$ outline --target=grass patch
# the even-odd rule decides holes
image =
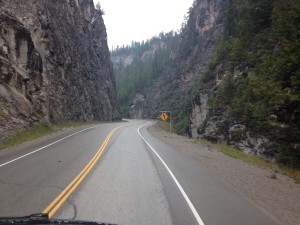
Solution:
[[[256,156],[252,156],[245,153],[240,150],[234,148],[227,145],[221,144],[215,144],[203,139],[198,139],[198,142],[201,144],[216,148],[218,150],[224,154],[233,158],[241,160],[250,164],[259,166],[264,168],[268,168],[272,169],[272,170],[286,175],[295,180],[296,183],[300,183],[300,170],[283,166],[277,163],[274,163],[270,161],[265,160]],[[274,171],[271,176],[272,179],[278,179]]]
[[[57,130],[65,128],[75,127],[79,126],[92,124],[99,123],[98,121],[94,121],[82,122],[78,121],[80,122],[68,122],[57,124],[52,125],[57,129],[55,130]]]
[[[280,170],[279,171],[284,174],[292,178],[297,182],[295,183],[300,183],[300,170],[295,169],[282,166],[278,166],[280,167]]]
[[[10,147],[23,143],[27,141],[33,140],[46,135],[54,132],[54,128],[46,123],[38,123],[40,124],[36,124],[26,131],[18,131],[13,134],[13,135],[6,139],[1,143],[0,144],[0,149],[2,149]]]
[[[273,172],[270,177],[272,179],[277,179],[276,173],[274,172]]]
[[[32,127],[25,131],[17,131],[11,136],[5,139],[5,140],[0,143],[0,150],[3,149],[15,146],[23,143],[29,141],[40,138],[47,135],[54,133],[64,128],[68,128],[98,123],[100,123],[96,121],[92,121],[88,122],[71,122],[63,123],[52,125],[50,125],[46,123],[39,123],[32,126]]]
[[[170,131],[170,122],[166,121],[160,121],[157,123],[160,129],[164,130],[164,131],[169,133]]]
[[[219,151],[220,151],[224,154],[233,158],[239,159],[248,163],[255,165],[261,166],[267,168],[273,168],[274,163],[271,162],[260,158],[256,156],[253,156],[246,154],[240,150],[234,148],[223,144],[216,144],[217,147]]]

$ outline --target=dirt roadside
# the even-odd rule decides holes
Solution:
[[[300,184],[295,183],[292,179],[284,175],[277,173],[276,175],[276,179],[272,179],[271,176],[273,172],[271,169],[263,168],[249,164],[238,159],[235,159],[225,155],[212,147],[199,144],[196,140],[174,134],[167,133],[159,128],[157,124],[148,128],[148,131],[157,138],[162,140],[170,145],[177,150],[185,153],[197,160],[208,169],[214,173],[224,182],[253,202],[268,213],[276,218],[284,225],[300,225]]]

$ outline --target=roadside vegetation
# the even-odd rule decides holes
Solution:
[[[79,126],[90,124],[99,123],[96,121],[93,121],[89,122],[70,122],[58,124],[51,125],[46,123],[38,123],[29,128],[28,130],[24,131],[17,131],[11,136],[5,139],[4,141],[0,142],[0,150],[3,149],[15,146],[26,142],[40,138],[47,135],[52,134],[56,132],[65,128],[69,128]]]
[[[170,133],[170,125],[169,121],[159,121],[158,124],[159,128],[165,131],[166,132]]]
[[[285,166],[282,165],[277,163],[262,159],[257,156],[248,155],[240,150],[224,144],[215,144],[206,140],[202,139],[197,139],[198,143],[215,148],[216,149],[224,154],[233,158],[241,160],[252,165],[255,165],[264,168],[268,168],[274,171],[270,174],[270,178],[275,179],[277,179],[276,173],[280,173],[286,175],[295,180],[295,182],[300,183],[300,170]]]
[[[52,133],[55,131],[54,128],[46,123],[40,123],[31,127],[29,130],[25,131],[16,131],[13,135],[8,138],[7,138],[2,142],[0,144],[0,149],[2,149],[14,146],[28,141],[33,140],[38,138]]]

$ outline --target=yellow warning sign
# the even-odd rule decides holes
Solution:
[[[163,112],[160,116],[161,119],[165,121],[166,119],[167,121],[168,117],[167,113]]]

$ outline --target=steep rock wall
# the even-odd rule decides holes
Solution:
[[[194,138],[198,137],[203,138],[215,143],[224,143],[232,146],[241,150],[246,153],[250,155],[256,155],[268,159],[272,159],[274,156],[274,149],[276,148],[276,144],[263,135],[259,134],[252,130],[244,124],[237,120],[235,120],[228,115],[222,110],[217,110],[209,107],[207,102],[208,96],[209,91],[200,92],[193,98],[190,109],[189,126],[189,135]]]
[[[29,0],[25,1],[12,0],[8,1],[0,1],[0,124],[0,141],[11,134],[17,129],[25,129],[34,122],[55,122],[81,120],[113,120],[120,119],[120,114],[116,96],[115,83],[109,51],[107,45],[107,38],[105,26],[100,12],[95,9],[93,0]]]

